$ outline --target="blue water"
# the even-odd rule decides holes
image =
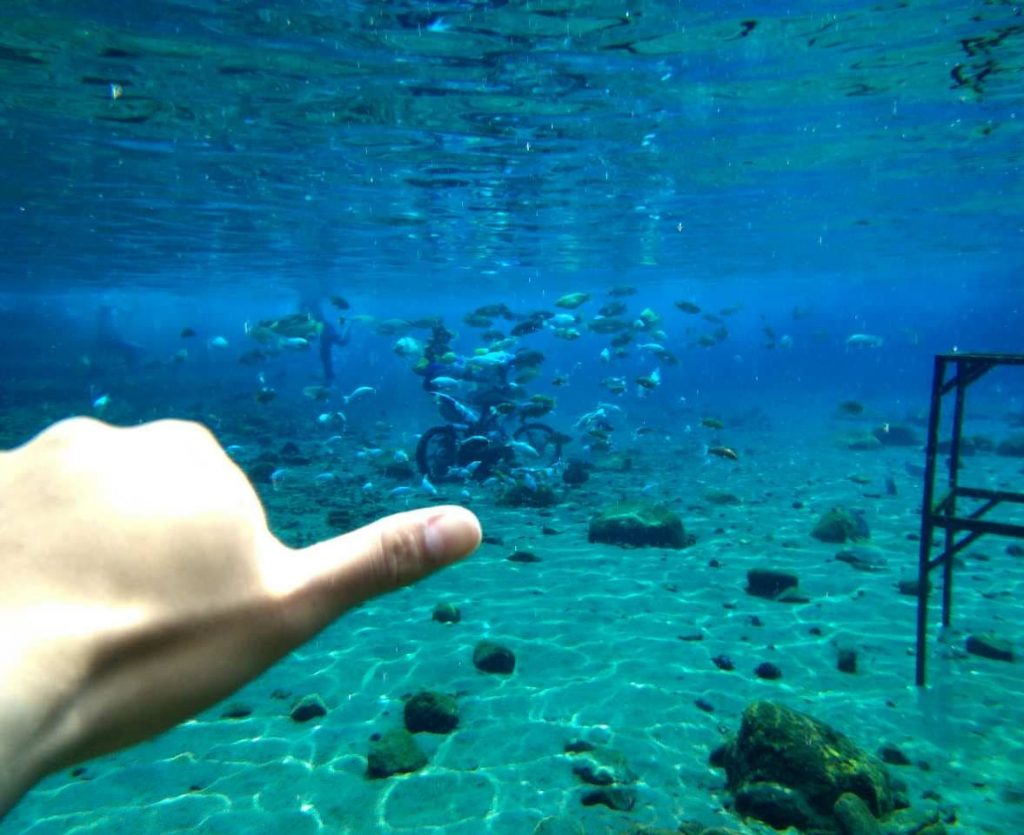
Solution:
[[[848,439],[897,423],[921,433],[936,352],[1023,352],[1024,18],[1013,3],[770,3],[457,2],[113,3],[10,0],[0,8],[0,381],[0,442],[13,447],[59,418],[85,413],[124,425],[172,415],[205,422],[224,444],[277,449],[289,439],[312,451],[337,430],[342,457],[324,455],[280,484],[254,478],[278,535],[295,545],[331,534],[307,500],[315,474],[330,471],[346,485],[335,501],[356,523],[434,499],[418,488],[420,474],[388,479],[374,456],[413,455],[420,432],[442,422],[418,364],[439,321],[453,332],[450,349],[462,362],[490,351],[542,351],[538,375],[517,382],[509,403],[544,394],[556,399],[544,422],[572,437],[565,454],[594,468],[591,494],[559,493],[561,512],[584,519],[610,500],[643,492],[692,510],[697,483],[728,479],[706,452],[718,442],[741,450],[740,491],[786,528],[796,494],[824,503],[830,484],[862,471],[905,478],[889,534],[895,543],[915,528],[921,486],[907,476],[924,462],[920,446],[866,461],[846,451]],[[978,385],[969,412],[996,443],[1021,430],[1024,402],[1021,376],[1001,370]],[[326,380],[315,337],[304,348],[255,340],[252,329],[294,313],[310,314],[346,335],[332,353],[335,378]],[[497,485],[449,483],[441,498],[470,502],[496,529],[527,531],[538,522],[501,509]],[[539,801],[523,819],[491,807],[490,832],[525,832],[563,807]],[[620,354],[594,324],[622,286],[627,343]],[[117,803],[91,817],[85,793],[65,811],[83,831],[115,831]],[[1004,488],[1021,481],[1020,463],[992,457],[975,471]],[[40,820],[30,798],[27,812],[0,825],[4,832],[73,831]],[[1020,820],[1019,790],[978,800],[997,819]],[[580,419],[603,405],[615,416],[608,440],[588,435]],[[462,321],[478,307],[499,304],[511,312],[480,328]],[[536,312],[563,317],[516,339],[508,332]],[[684,816],[652,800],[645,822],[673,826]],[[622,831],[630,821],[584,817],[586,832]],[[613,473],[631,455],[644,472],[633,480]],[[174,831],[168,819],[150,813],[137,827]],[[555,305],[570,292],[590,295],[576,308]],[[790,693],[795,704],[814,704],[815,688]],[[1010,673],[1002,696],[1020,694],[1019,674]],[[256,453],[241,452],[237,462],[253,476]],[[976,831],[1019,831],[975,818]],[[347,405],[343,397],[363,385],[375,391]],[[536,476],[564,490],[558,468]],[[483,384],[463,383],[457,395],[471,400]],[[392,831],[444,831],[435,821]],[[844,400],[863,404],[859,417],[841,412]],[[726,425],[713,437],[701,423],[710,417]],[[917,558],[913,544],[898,558],[905,569]],[[769,489],[782,466],[789,488]],[[173,825],[202,827],[206,812]],[[719,717],[735,729],[737,711]]]

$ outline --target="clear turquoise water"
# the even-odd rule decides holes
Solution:
[[[914,567],[920,447],[854,454],[848,440],[891,423],[921,428],[933,353],[952,350],[1021,351],[1024,109],[1024,16],[1012,2],[682,4],[669,2],[218,3],[9,2],[0,5],[0,375],[0,434],[8,447],[67,414],[90,413],[124,424],[175,414],[207,422],[250,472],[259,453],[295,441],[310,460],[277,486],[258,484],[279,536],[297,545],[333,533],[325,514],[340,509],[354,525],[431,497],[396,493],[383,465],[439,418],[399,339],[426,340],[437,316],[455,333],[453,348],[464,355],[493,344],[533,310],[577,316],[578,339],[549,325],[508,345],[547,355],[522,392],[556,397],[549,423],[575,436],[568,453],[595,466],[588,488],[562,494],[552,516],[502,509],[492,488],[449,486],[445,498],[470,502],[509,546],[546,549],[535,575],[509,574],[503,546],[487,546],[478,566],[363,610],[246,693],[257,719],[237,725],[211,715],[141,749],[90,766],[92,781],[57,775],[0,825],[0,832],[254,831],[530,832],[540,818],[564,813],[592,832],[623,831],[633,822],[674,827],[681,819],[731,820],[705,754],[765,686],[745,673],[741,685],[723,688],[700,657],[677,658],[657,637],[702,624],[718,648],[787,646],[799,671],[778,697],[836,723],[871,748],[876,724],[933,762],[934,775],[911,778],[913,788],[954,797],[967,831],[1020,832],[1020,672],[954,659],[936,672],[963,720],[943,736],[930,703],[910,691],[912,609],[890,589]],[[386,788],[362,780],[366,742],[404,692],[426,685],[467,693],[468,724],[423,777]],[[650,495],[676,507],[699,540],[677,572],[586,545],[586,518],[621,495]],[[633,816],[580,807],[560,744],[583,733],[607,734],[639,764],[649,792]],[[349,328],[349,343],[335,350],[336,384],[325,403],[302,392],[325,381],[314,349],[252,359],[248,326],[314,305]],[[767,638],[746,634],[739,577],[766,554],[802,571],[822,597]],[[993,539],[963,581],[964,628],[993,627],[1020,641],[1019,564]],[[836,502],[865,507],[890,568],[874,579],[834,574],[833,552],[807,539],[812,514]],[[546,670],[499,695],[464,667],[464,649],[493,630]],[[1018,432],[1024,410],[1020,377],[999,371],[972,393],[970,416],[995,443]],[[876,675],[853,686],[807,648],[806,626],[827,623],[822,646],[852,633],[876,659]],[[290,693],[328,693],[332,720],[310,736],[288,725],[269,694],[286,679]],[[451,594],[476,612],[454,646],[424,628],[435,599]],[[612,338],[589,327],[620,285],[632,342],[621,357],[602,358]],[[1021,485],[1020,461],[982,454],[968,469],[991,486]],[[608,451],[574,425],[603,402],[617,407]],[[703,725],[680,707],[702,692],[718,694],[718,714]],[[463,316],[501,302],[519,318],[494,320],[490,337]],[[346,411],[344,439],[325,453],[322,412]],[[602,622],[632,581],[651,599]],[[741,449],[741,466],[729,469],[705,453],[717,440]],[[708,504],[708,490],[737,493],[739,509]],[[554,306],[568,292],[592,294],[575,312]],[[365,384],[377,393],[348,407],[340,396]],[[879,348],[850,347],[851,334],[879,336]],[[660,599],[666,585],[694,592],[684,602]],[[726,554],[730,581],[702,567]],[[898,478],[898,499],[878,499],[886,477]],[[635,383],[658,368],[663,382],[649,393]],[[314,478],[328,470],[339,479],[331,493]],[[863,403],[861,416],[838,411],[845,399]],[[718,436],[700,424],[709,416],[726,424]],[[883,718],[887,698],[906,712]],[[638,328],[646,308],[661,320]]]

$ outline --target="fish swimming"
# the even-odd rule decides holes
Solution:
[[[430,379],[429,383],[432,390],[449,391],[454,391],[464,386],[465,381],[448,376],[441,375]]]
[[[434,398],[443,419],[452,423],[476,424],[480,419],[479,414],[469,407],[452,397],[435,391]]]
[[[884,342],[883,338],[875,335],[862,333],[854,333],[847,337],[845,341],[846,347],[859,348],[879,348],[883,346]]]
[[[517,441],[513,440],[508,443],[509,448],[526,456],[526,457],[536,459],[540,457],[540,453],[531,445],[523,441]]]
[[[374,387],[368,386],[360,386],[352,391],[352,393],[343,397],[343,402],[347,405],[353,401],[371,394],[375,394],[376,390]]]
[[[555,306],[564,309],[574,309],[582,305],[590,299],[590,294],[583,292],[577,292],[564,295],[555,301]]]
[[[419,355],[423,353],[424,347],[420,341],[410,336],[406,336],[397,340],[393,347],[394,353],[402,357]]]
[[[476,365],[487,368],[497,368],[510,364],[514,358],[513,354],[503,351],[489,351],[473,356],[466,360],[466,365]]]
[[[707,454],[733,461],[738,461],[740,456],[731,448],[722,446],[708,447]]]

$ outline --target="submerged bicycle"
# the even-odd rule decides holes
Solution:
[[[449,397],[450,403],[441,402],[444,417],[469,418],[473,420],[458,420],[426,429],[417,443],[415,458],[420,473],[432,482],[475,480],[482,481],[499,471],[512,471],[518,468],[547,467],[560,461],[563,446],[570,438],[541,422],[524,422],[510,432],[503,427],[501,417],[492,410],[479,417],[468,411],[447,415],[443,406],[465,408]]]

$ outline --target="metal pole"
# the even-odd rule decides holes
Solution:
[[[923,490],[918,571],[916,654],[916,686],[923,687],[926,682],[926,646],[929,560],[934,526],[932,518],[932,508],[934,497],[935,458],[937,450],[937,438],[941,407],[941,396],[946,364],[945,358],[937,355],[934,360],[928,431],[925,452],[926,457]]]
[[[966,389],[969,382],[975,379],[976,368],[973,362],[966,360],[957,363],[952,435],[950,449],[950,460],[948,468],[948,477],[949,499],[944,509],[947,518],[956,518],[957,494],[959,482],[960,457]],[[954,540],[956,532],[951,525],[945,528],[945,559],[943,565],[942,626],[947,629],[951,624]]]

